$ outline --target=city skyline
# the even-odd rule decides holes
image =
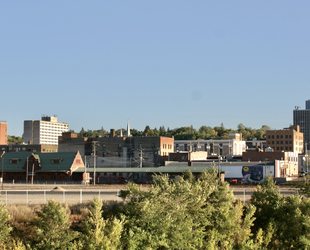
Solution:
[[[195,1],[144,2],[140,1],[122,2],[98,1],[87,2],[79,1],[51,2],[27,1],[10,2],[6,1],[0,3],[0,20],[1,26],[0,55],[1,106],[0,120],[8,122],[8,135],[23,136],[23,120],[40,120],[42,114],[52,115],[57,114],[60,122],[69,123],[69,129],[79,132],[81,128],[95,130],[102,128],[106,130],[125,128],[129,119],[130,127],[141,131],[148,125],[152,128],[163,126],[173,129],[192,125],[196,129],[204,125],[213,127],[224,124],[225,128],[237,129],[239,123],[259,130],[263,124],[273,129],[281,129],[293,123],[293,111],[296,105],[304,108],[305,100],[310,99],[309,92],[310,35],[308,24],[310,20],[308,13],[310,2],[272,1],[249,2],[243,1],[200,2]]]

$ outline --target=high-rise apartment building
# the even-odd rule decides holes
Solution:
[[[5,122],[0,122],[0,145],[7,145],[7,123]]]
[[[24,123],[24,141],[25,143],[34,144],[57,145],[58,145],[58,137],[62,135],[62,132],[68,132],[70,126],[66,123],[61,123],[57,122],[57,118],[56,116],[52,117],[43,115],[41,120],[25,120]]]
[[[303,134],[304,132],[304,148],[305,150],[309,150],[310,148],[310,100],[307,100],[305,103],[305,109],[300,109],[299,107],[295,107],[295,109],[293,112],[293,124],[294,126],[298,125],[300,126],[300,130]]]

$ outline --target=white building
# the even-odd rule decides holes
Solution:
[[[242,155],[242,152],[246,151],[246,142],[242,141],[241,134],[230,134],[229,139],[225,139],[221,140],[220,139],[200,140],[174,140],[174,144],[175,152],[191,152],[204,151],[208,152],[208,155]]]
[[[24,142],[30,144],[37,144],[54,145],[58,145],[58,137],[62,135],[62,132],[68,132],[70,126],[66,123],[61,123],[57,122],[57,118],[56,116],[52,117],[43,115],[41,120],[25,120],[24,123]]]

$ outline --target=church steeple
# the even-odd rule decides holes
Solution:
[[[130,128],[129,121],[128,119],[127,128],[126,137],[131,137]]]

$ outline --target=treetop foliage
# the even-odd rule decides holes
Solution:
[[[174,129],[168,129],[166,130],[164,126],[160,126],[158,130],[156,127],[152,130],[148,124],[143,131],[139,131],[135,129],[131,129],[131,134],[134,136],[173,136],[177,140],[186,140],[209,139],[228,139],[230,133],[242,133],[243,139],[247,140],[251,140],[255,138],[259,140],[266,138],[266,131],[270,128],[264,124],[260,129],[252,129],[251,127],[247,127],[240,123],[236,130],[232,129],[226,129],[223,124],[219,126],[212,127],[203,125],[198,130],[192,127],[194,126],[176,128]],[[94,137],[99,136],[104,137],[110,134],[102,128],[99,130],[89,130],[85,131],[83,127],[78,134],[79,137]],[[116,136],[120,135],[120,129],[115,131]],[[127,131],[123,129],[123,136]]]
[[[88,206],[88,212],[79,227],[73,228],[69,218],[70,212],[67,206],[51,200],[38,211],[34,220],[26,225],[27,232],[18,233],[15,224],[11,224],[11,220],[5,205],[0,204],[0,249],[74,249],[78,250],[117,249],[211,249],[219,250],[294,249],[310,249],[310,200],[298,195],[284,197],[278,193],[278,188],[270,176],[262,185],[258,185],[251,199],[251,203],[247,205],[235,198],[227,182],[219,182],[216,169],[211,169],[198,175],[193,175],[190,171],[186,171],[183,175],[176,179],[172,179],[167,175],[154,175],[154,183],[149,189],[142,189],[138,184],[128,183],[127,189],[121,191],[120,196],[124,201],[108,207],[97,196]]]

